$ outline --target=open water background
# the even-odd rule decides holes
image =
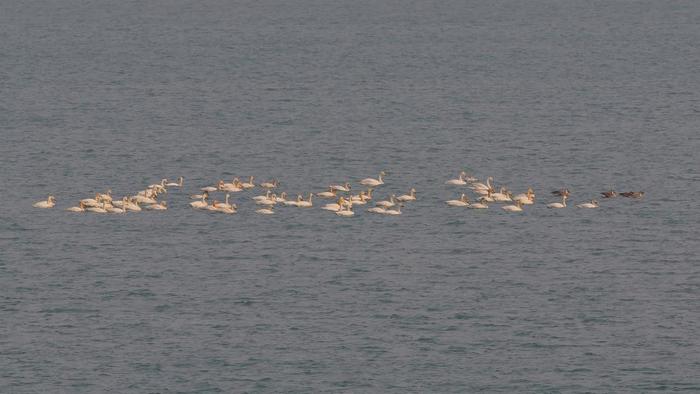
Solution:
[[[700,3],[696,1],[289,1],[4,1],[0,6],[0,342],[0,381],[3,392],[646,392],[660,390],[700,391],[700,258],[698,192],[700,153]],[[359,210],[355,218],[343,219],[322,210],[281,209],[273,216],[254,215],[249,192],[234,196],[241,212],[231,217],[188,210],[188,194],[221,178],[255,175],[257,180],[279,177],[288,193],[320,191],[329,184],[376,176],[381,169],[390,173],[375,198],[417,187],[419,200],[405,207],[402,217],[376,217]],[[442,201],[459,196],[459,189],[442,185],[463,168],[520,192],[533,186],[539,202],[518,216],[493,208],[483,212],[447,208]],[[67,214],[63,209],[108,187],[120,196],[183,174],[186,188],[168,192],[169,211],[113,216]],[[570,187],[573,203],[596,197],[601,190],[645,190],[644,200],[614,199],[597,210],[547,210],[548,191]],[[40,211],[30,206],[50,193],[58,198],[58,209]]]

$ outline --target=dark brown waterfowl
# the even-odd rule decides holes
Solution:
[[[559,196],[568,196],[570,195],[570,191],[567,189],[559,189],[561,190],[556,190],[551,192],[551,194]]]
[[[631,191],[633,192],[623,192],[619,194],[624,197],[640,199],[644,196],[644,192],[642,191],[635,191],[637,192]]]
[[[610,191],[601,192],[603,198],[613,198],[617,196],[617,192],[616,192],[613,190],[608,190]]]

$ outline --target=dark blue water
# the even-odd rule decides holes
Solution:
[[[0,384],[5,392],[584,392],[699,391],[700,213],[695,199],[700,190],[700,3],[693,1],[381,1],[355,2],[105,1],[9,1],[0,5],[0,137]],[[417,188],[419,198],[398,217],[372,216],[361,210],[350,220],[317,209],[280,208],[274,216],[255,215],[250,193],[235,194],[238,215],[205,214],[188,209],[188,194],[221,178],[256,176],[257,181],[277,177],[289,194],[322,190],[332,183],[375,177],[381,169],[389,173],[376,198]],[[521,215],[508,214],[495,206],[483,212],[445,207],[444,200],[459,197],[459,189],[442,184],[463,169],[519,192],[532,186],[539,199]],[[169,211],[111,216],[69,214],[63,209],[110,187],[118,197],[182,174],[186,187],[168,192]],[[596,210],[547,210],[550,189],[571,188],[571,206],[608,189],[647,191],[643,200],[613,199]],[[59,199],[56,210],[38,210],[30,206],[50,193]]]

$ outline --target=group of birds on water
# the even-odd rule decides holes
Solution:
[[[322,205],[321,209],[332,212],[339,217],[351,217],[356,214],[352,207],[368,205],[373,199],[373,191],[385,184],[384,179],[386,173],[382,171],[377,178],[365,178],[358,182],[364,189],[353,195],[352,188],[349,182],[329,185],[326,190],[314,193],[310,192],[307,198],[300,194],[290,200],[286,192],[275,193],[280,184],[276,179],[256,184],[252,175],[246,182],[235,177],[230,183],[220,179],[215,185],[201,187],[200,193],[189,196],[193,200],[189,204],[192,209],[230,214],[235,214],[239,207],[230,201],[231,193],[246,192],[258,187],[265,190],[264,194],[251,197],[257,206],[256,213],[266,215],[274,214],[277,206],[308,208],[314,207],[313,197],[332,200]],[[81,199],[77,205],[66,209],[71,212],[116,213],[138,212],[144,210],[163,211],[169,209],[166,202],[158,198],[168,192],[168,188],[183,188],[184,178],[179,177],[177,182],[170,182],[163,178],[160,183],[153,184],[131,196],[125,196],[120,199],[113,198],[110,189],[104,193],[96,193],[94,198]],[[522,212],[524,206],[535,204],[535,193],[531,187],[526,192],[514,195],[505,186],[497,187],[493,183],[493,177],[488,177],[484,183],[462,171],[457,178],[446,181],[446,185],[468,187],[476,196],[473,202],[465,193],[461,193],[460,198],[446,201],[447,206],[474,209],[488,209],[491,203],[503,203],[501,209],[508,212]],[[407,194],[400,195],[390,194],[387,199],[375,202],[373,207],[366,209],[371,213],[390,216],[402,215],[401,207],[417,199],[415,188],[411,188]],[[566,201],[572,193],[567,189],[560,189],[552,192],[553,196],[561,197],[561,201],[547,203],[547,207],[553,209],[567,208]],[[619,196],[640,199],[644,196],[644,191],[635,191],[618,193],[612,189],[601,193],[603,199],[607,199]],[[35,208],[53,208],[57,202],[51,194],[47,199],[33,204]],[[578,208],[589,209],[599,208],[599,202],[595,199],[574,205]],[[222,201],[215,199],[211,201],[212,193],[224,193]]]

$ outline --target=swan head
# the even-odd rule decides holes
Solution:
[[[47,199],[48,202],[51,203],[55,203],[56,200],[55,200],[54,196],[50,195],[49,195]]]

